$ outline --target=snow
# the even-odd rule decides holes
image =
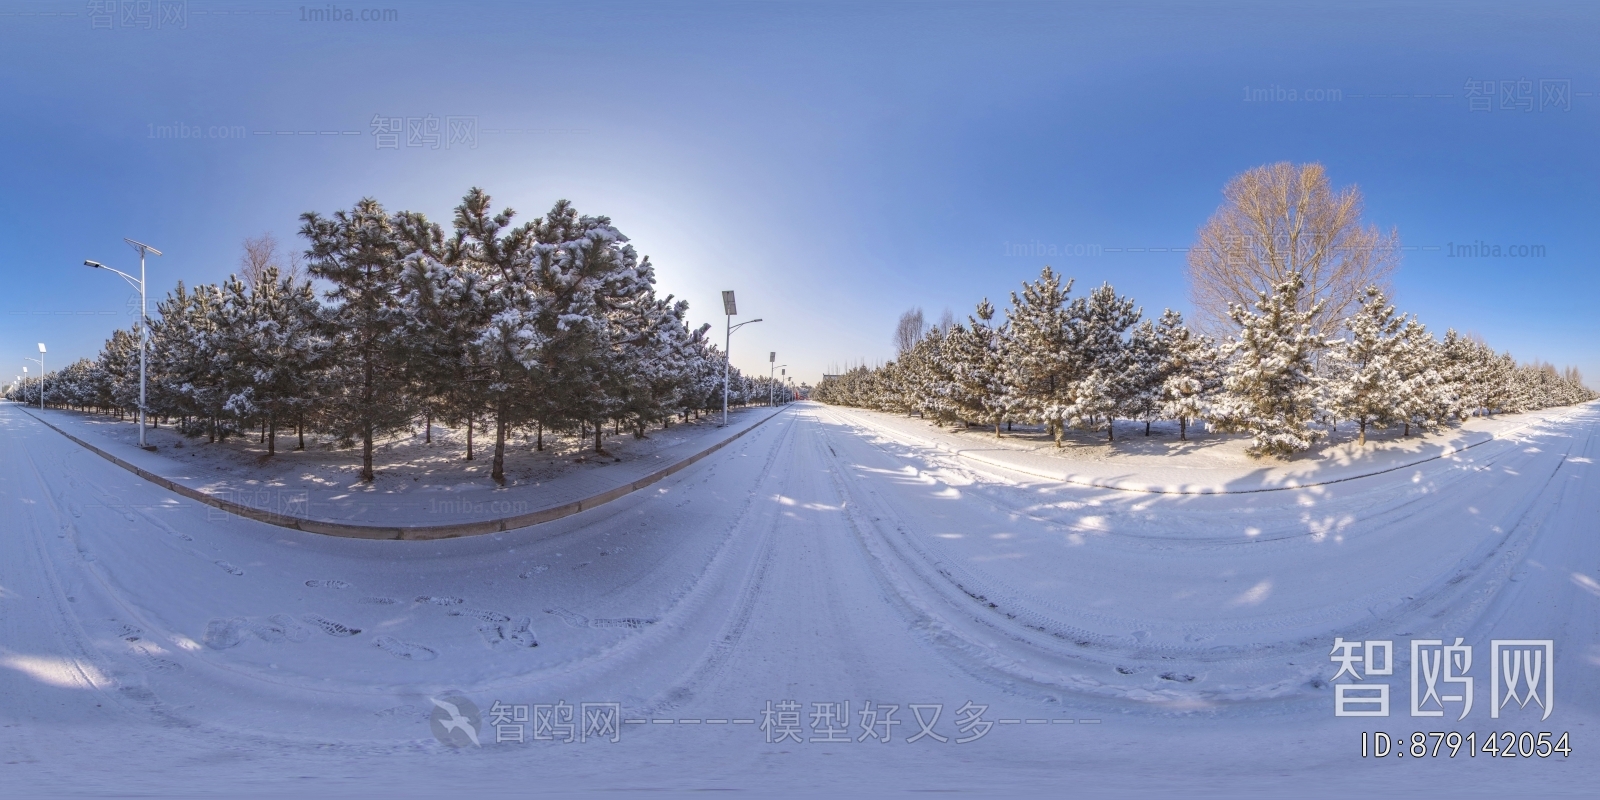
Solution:
[[[834,413],[878,435],[950,452],[972,462],[1079,485],[1163,494],[1224,494],[1310,487],[1414,467],[1500,439],[1501,449],[1519,447],[1516,435],[1532,427],[1562,422],[1592,410],[1595,404],[1473,419],[1460,426],[1406,437],[1400,428],[1368,435],[1368,445],[1357,444],[1354,426],[1347,424],[1316,449],[1287,460],[1250,457],[1248,435],[1203,433],[1191,425],[1187,441],[1179,440],[1177,423],[1162,421],[1151,424],[1152,437],[1143,436],[1144,422],[1119,422],[1117,440],[1109,447],[1100,433],[1068,434],[1065,447],[1057,449],[1050,437],[1033,426],[1021,426],[997,439],[992,428],[943,428],[915,418],[862,409],[833,408]]]
[[[294,436],[280,434],[277,453],[269,458],[256,436],[248,434],[218,443],[183,436],[171,428],[147,429],[146,441],[158,449],[152,453],[137,447],[138,425],[109,416],[51,409],[26,411],[114,456],[160,477],[233,503],[317,521],[380,526],[440,526],[505,518],[562,506],[644,478],[750,428],[780,409],[758,407],[731,410],[728,428],[719,427],[720,414],[650,431],[645,439],[635,439],[630,432],[605,433],[606,456],[592,452],[593,436],[544,434],[546,450],[536,451],[532,435],[507,441],[507,486],[499,487],[488,477],[494,442],[480,430],[475,439],[475,460],[465,461],[465,432],[434,424],[431,444],[420,431],[377,445],[377,479],[371,483],[359,481],[360,451],[309,437],[306,451],[292,451]]]
[[[427,542],[345,540],[208,515],[208,508],[161,490],[70,442],[10,405],[0,406],[0,715],[0,770],[8,795],[445,796],[734,790],[765,796],[953,791],[988,796],[1189,796],[1552,795],[1589,792],[1599,774],[1589,732],[1600,696],[1600,541],[1592,535],[1600,506],[1600,410],[1593,405],[1509,421],[1492,442],[1381,475],[1283,492],[1170,496],[1072,485],[966,459],[895,433],[882,415],[800,403],[692,467],[610,504],[548,524],[500,534]],[[1489,639],[1554,639],[1557,701],[1551,719],[1513,708],[1491,721],[1485,699],[1465,722],[1410,719],[1402,709],[1386,720],[1334,718],[1330,688],[1332,639],[1414,639],[1461,636],[1487,657]],[[446,747],[431,736],[426,717],[445,694],[463,694],[486,712],[493,703],[618,702],[626,719],[619,740]],[[1568,759],[1361,759],[1359,731],[1570,730],[1575,749]],[[852,732],[865,702],[900,704],[894,742],[766,742],[758,723],[767,702],[804,702],[803,736],[812,737],[811,703],[850,701]],[[979,740],[957,744],[956,710],[970,700],[1000,723]],[[912,742],[911,704],[945,704],[935,730],[951,740]]]

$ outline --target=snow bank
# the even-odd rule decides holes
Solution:
[[[147,441],[161,441],[155,453],[137,447],[137,427],[104,417],[61,410],[24,410],[82,446],[160,486],[233,515],[319,534],[374,539],[439,539],[504,531],[559,519],[605,503],[649,485],[705,457],[779,413],[781,408],[746,408],[731,412],[726,429],[705,420],[654,432],[651,439],[613,441],[614,457],[596,458],[593,454],[545,453],[538,478],[502,487],[464,471],[482,469],[486,459],[474,466],[439,469],[438,460],[456,461],[453,455],[405,461],[382,471],[379,482],[365,483],[330,479],[327,460],[295,463],[298,453],[280,452],[275,463],[264,458],[244,460],[225,444],[183,443],[182,437],[169,430],[147,430]],[[185,460],[183,449],[196,456]]]
[[[1160,436],[1142,437],[1143,422],[1119,425],[1117,442],[1108,446],[1101,434],[1082,436],[1058,451],[1045,435],[1023,432],[996,438],[991,429],[947,429],[916,418],[854,408],[830,407],[836,414],[892,438],[948,452],[973,462],[1069,483],[1109,489],[1166,494],[1226,494],[1304,488],[1390,472],[1440,458],[1547,423],[1564,420],[1597,404],[1591,403],[1471,421],[1436,433],[1406,437],[1391,433],[1385,437],[1370,435],[1367,446],[1357,445],[1344,430],[1329,443],[1285,461],[1252,458],[1245,453],[1249,436],[1202,434],[1180,442],[1171,423],[1158,423],[1153,430]]]

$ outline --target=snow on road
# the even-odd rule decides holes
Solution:
[[[773,793],[953,790],[984,794],[1136,793],[1579,792],[1600,776],[1591,737],[1600,700],[1599,411],[1593,406],[1433,463],[1322,487],[1247,495],[1152,495],[1053,483],[890,438],[843,411],[802,403],[693,467],[619,501],[544,526],[435,543],[333,539],[231,518],[143,482],[7,406],[0,413],[0,779],[27,792],[366,795],[728,789]],[[1555,711],[1541,723],[1536,705],[1490,719],[1486,691],[1466,721],[1410,718],[1406,641],[1458,637],[1475,646],[1484,685],[1491,639],[1554,639]],[[1571,731],[1570,758],[1360,758],[1360,731]],[[1388,719],[1334,718],[1329,651],[1334,639],[1396,641],[1395,707]],[[617,741],[496,743],[488,717],[495,702],[533,707],[525,734],[557,703],[618,709]],[[429,732],[434,697],[467,697],[485,713],[482,747],[448,748]]]

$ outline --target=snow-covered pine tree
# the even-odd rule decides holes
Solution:
[[[1455,397],[1443,374],[1444,356],[1442,346],[1415,317],[1407,320],[1397,337],[1395,356],[1401,377],[1397,416],[1404,428],[1404,435],[1409,436],[1413,427],[1423,431],[1433,430],[1447,423],[1454,407]]]
[[[1192,332],[1184,323],[1180,314],[1169,310],[1162,318],[1156,334],[1164,343],[1162,348],[1166,354],[1160,409],[1161,416],[1177,420],[1180,425],[1180,440],[1186,441],[1189,424],[1192,420],[1204,419],[1210,415],[1212,400],[1222,388],[1222,364],[1220,351],[1208,337]]]
[[[1451,414],[1463,422],[1482,407],[1480,365],[1476,357],[1476,349],[1473,342],[1453,329],[1448,329],[1439,347],[1440,359],[1439,367],[1443,384],[1441,391],[1448,400]]]
[[[1480,345],[1478,357],[1483,366],[1481,388],[1485,411],[1489,416],[1501,412],[1513,413],[1519,409],[1519,397],[1514,384],[1516,364],[1515,360],[1509,352],[1497,354],[1486,345]]]
[[[972,382],[973,362],[977,359],[973,332],[963,324],[954,324],[945,336],[944,356],[950,376],[949,394],[947,399],[955,417],[969,425],[984,418],[982,403],[982,387]]]
[[[647,301],[654,285],[654,274],[648,258],[640,258],[625,236],[605,217],[579,216],[568,201],[561,200],[538,223],[531,255],[531,288],[539,302],[531,334],[537,336],[524,363],[535,380],[545,381],[553,390],[550,406],[562,421],[593,429],[595,452],[603,452],[602,424],[622,411],[625,376],[619,372],[618,350],[623,333],[614,322],[613,314],[629,315],[627,308]]]
[[[1137,394],[1139,376],[1134,374],[1133,355],[1123,335],[1142,317],[1142,310],[1136,310],[1133,299],[1119,296],[1107,282],[1092,292],[1072,321],[1072,349],[1076,352],[1077,378],[1069,387],[1070,402],[1065,411],[1068,424],[1080,429],[1099,430],[1103,425],[1108,434],[1108,441],[1114,441],[1114,420]]]
[[[1073,347],[1071,323],[1075,312],[1067,306],[1073,281],[1063,282],[1049,267],[1045,267],[1037,281],[1024,284],[1022,294],[1012,293],[1007,316],[1006,382],[1008,394],[1015,399],[1014,410],[1022,418],[1045,423],[1054,437],[1056,446],[1060,445],[1073,379],[1080,370]]]
[[[533,280],[532,256],[540,219],[511,228],[516,212],[508,207],[494,214],[490,195],[474,186],[454,210],[452,238],[443,239],[438,228],[416,214],[407,215],[401,226],[411,247],[412,273],[434,272],[434,302],[445,305],[441,346],[465,375],[472,396],[448,392],[464,406],[459,415],[472,419],[482,412],[493,422],[494,442],[490,478],[503,485],[506,441],[515,430],[535,424],[549,407],[548,384],[538,380],[534,368],[543,362],[546,338],[538,328],[548,296],[538,291]]]
[[[107,406],[117,412],[118,416],[137,413],[139,390],[139,341],[137,331],[118,328],[105,343],[97,359],[105,375],[104,387],[108,390],[104,400]]]
[[[949,356],[946,352],[949,333],[940,326],[931,326],[911,352],[897,360],[902,369],[902,404],[928,418],[944,425],[958,420],[958,409],[951,400],[954,383]]]
[[[1405,377],[1402,360],[1398,352],[1401,342],[1398,336],[1406,322],[1377,286],[1370,286],[1358,301],[1358,307],[1343,323],[1349,335],[1340,341],[1330,353],[1331,373],[1328,389],[1328,409],[1335,419],[1349,419],[1358,426],[1358,443],[1365,445],[1368,428],[1386,428],[1400,421]]]
[[[1210,419],[1220,431],[1252,433],[1253,439],[1246,452],[1255,457],[1270,455],[1284,458],[1307,449],[1326,433],[1310,426],[1321,409],[1322,384],[1314,369],[1314,355],[1327,345],[1314,331],[1312,319],[1321,308],[1317,305],[1298,311],[1300,296],[1305,287],[1303,277],[1296,272],[1269,293],[1259,292],[1254,312],[1235,304],[1230,315],[1241,331],[1223,346],[1227,362],[1222,393],[1213,404]]]
[[[998,438],[1001,434],[1001,426],[1009,409],[1010,400],[1005,381],[1005,330],[993,326],[994,306],[986,298],[976,307],[976,317],[969,317],[969,326],[955,325],[951,336],[947,338],[947,350],[952,378],[953,398],[962,419],[992,426]]]
[[[1169,359],[1168,349],[1172,339],[1162,334],[1170,318],[1177,313],[1167,309],[1160,320],[1161,328],[1149,320],[1142,321],[1134,330],[1128,341],[1127,399],[1120,411],[1121,416],[1145,423],[1145,435],[1150,436],[1152,422],[1161,417],[1162,389],[1165,381]]]
[[[373,441],[379,436],[408,428],[415,417],[407,370],[410,362],[404,337],[405,315],[400,303],[404,242],[397,236],[396,223],[376,200],[362,199],[350,211],[339,210],[330,218],[311,212],[303,213],[300,234],[308,240],[308,273],[333,285],[327,296],[336,303],[326,311],[331,368],[322,410],[326,426],[339,436],[361,441],[362,451],[361,481],[373,481]]]

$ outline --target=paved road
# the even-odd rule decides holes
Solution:
[[[1408,471],[1295,492],[1213,497],[1155,496],[1050,484],[898,443],[849,412],[803,403],[694,467],[621,501],[547,526],[440,543],[336,540],[229,518],[144,483],[7,407],[0,413],[0,759],[6,782],[40,791],[278,793],[291,781],[298,792],[397,795],[454,790],[738,789],[764,791],[955,789],[985,794],[1174,791],[1263,792],[1578,790],[1600,775],[1590,739],[1600,706],[1600,483],[1596,409]],[[486,726],[481,748],[449,749],[429,734],[431,699],[448,693],[492,705],[617,704],[620,741],[497,743]],[[1360,759],[1359,731],[1572,731],[1569,759]],[[1408,640],[1461,638],[1476,648],[1477,704],[1466,721],[1414,720],[1407,711]],[[1394,707],[1388,720],[1334,718],[1329,651],[1334,638],[1395,641]],[[1542,722],[1536,707],[1487,716],[1490,639],[1555,641],[1555,711]]]

